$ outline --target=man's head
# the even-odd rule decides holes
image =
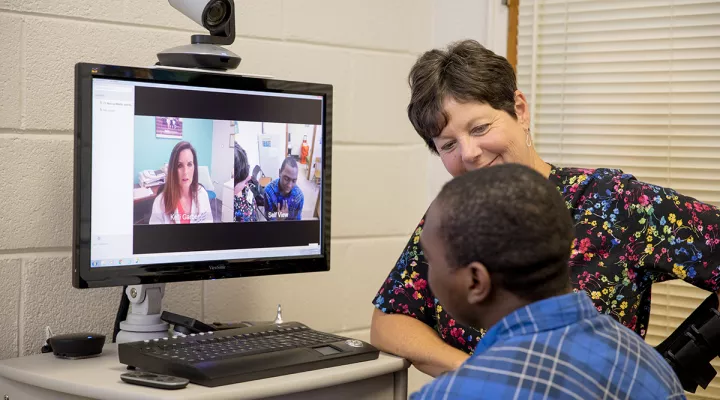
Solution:
[[[536,171],[518,164],[505,164],[472,171],[452,180],[445,185],[429,209],[421,237],[421,244],[429,265],[429,283],[435,295],[451,315],[466,324],[486,329],[518,306],[568,292],[570,288],[568,263],[574,232],[571,216],[555,186]]]
[[[281,165],[279,172],[279,186],[281,194],[286,195],[290,193],[295,186],[297,181],[298,175],[298,167],[297,163],[293,157],[287,157]]]

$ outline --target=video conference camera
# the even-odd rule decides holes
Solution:
[[[191,44],[206,44],[228,45],[233,43],[235,36],[234,4],[233,0],[168,0],[171,6],[210,32],[210,35],[192,35]]]
[[[235,7],[234,0],[168,0],[171,6],[210,32],[209,35],[196,34],[191,36],[191,44],[171,48],[158,53],[158,65],[183,68],[192,68],[216,70],[236,69],[242,59],[236,54],[222,47],[232,44],[235,39]]]

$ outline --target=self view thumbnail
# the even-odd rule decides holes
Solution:
[[[134,140],[134,225],[250,222],[318,219],[320,210],[322,154],[322,131],[320,125],[310,125],[143,116],[136,116]]]

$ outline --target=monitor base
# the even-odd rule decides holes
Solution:
[[[170,336],[168,331],[169,325],[167,322],[161,320],[162,304],[162,299],[164,295],[165,287],[164,283],[159,284],[139,285],[130,285],[126,288],[125,293],[130,302],[130,308],[125,321],[120,322],[120,331],[116,338],[116,343],[124,343],[129,342],[155,339]]]

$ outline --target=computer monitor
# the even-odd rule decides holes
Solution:
[[[79,288],[155,284],[168,282],[321,271],[330,269],[330,217],[332,105],[332,85],[194,70],[147,68],[80,63],[76,65],[75,131],[73,287]]]

